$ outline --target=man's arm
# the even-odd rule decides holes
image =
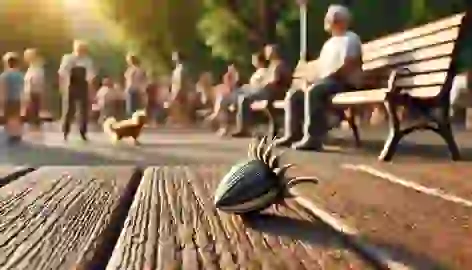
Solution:
[[[280,63],[276,68],[274,74],[269,82],[266,84],[265,88],[267,88],[273,90],[280,90],[279,88],[283,85],[290,75],[284,63]]]
[[[92,59],[90,58],[89,57],[87,61],[86,74],[86,78],[90,85],[91,84],[92,84],[96,76],[96,72],[94,64]]]
[[[181,89],[182,91],[183,70],[181,70],[180,69],[179,74],[174,74],[172,75],[172,79],[170,95],[169,103],[173,103],[177,98],[180,94]]]
[[[332,77],[341,80],[341,81],[348,77],[352,72],[357,72],[362,66],[362,52],[361,45],[360,41],[352,38],[353,39],[347,39],[345,44],[344,49],[341,53],[340,57],[343,61],[341,67],[337,70],[327,77]]]
[[[60,65],[58,70],[59,82],[60,88],[63,89],[69,79],[70,65],[70,56],[66,54],[62,57]]]

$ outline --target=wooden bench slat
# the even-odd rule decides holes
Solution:
[[[367,49],[363,51],[363,61],[366,62],[379,58],[383,57],[387,57],[391,55],[399,53],[403,53],[433,45],[439,44],[447,42],[453,42],[457,39],[459,31],[459,27],[456,27],[448,29],[426,36],[423,36],[397,44],[391,45],[385,48],[373,50],[371,49]]]
[[[364,90],[353,92],[349,92],[337,94],[332,98],[332,103],[338,105],[368,104],[375,103],[379,103],[384,101],[386,94],[388,90],[386,87],[381,89]]]
[[[419,87],[411,89],[406,90],[411,96],[416,97],[420,97],[425,98],[437,96],[439,94],[442,87],[443,86],[432,86],[428,87]]]
[[[384,101],[386,94],[389,91],[386,87],[381,89],[375,89],[352,92],[341,93],[336,95],[332,98],[332,103],[336,105],[357,105],[368,104],[381,103]],[[405,89],[404,91],[414,97],[420,97],[424,98],[433,97],[437,95],[441,91],[441,86],[431,86],[427,87],[419,87],[411,89]]]
[[[409,64],[407,65],[403,65],[401,66],[408,69],[414,73],[422,73],[436,71],[447,71],[450,67],[451,61],[451,57],[447,56],[445,57],[437,58]]]
[[[452,52],[454,47],[454,42],[443,44],[417,50],[410,53],[406,53],[391,57],[374,60],[370,62],[364,63],[363,68],[365,70],[369,70],[377,68],[386,67],[390,67],[404,65],[415,61],[426,60],[431,59],[437,57],[449,56]]]
[[[274,101],[273,106],[275,107],[273,108],[280,109],[284,109],[285,105],[284,106],[285,102],[282,100],[277,100],[279,101]]]
[[[256,101],[251,104],[251,109],[255,111],[265,109],[267,106],[268,105],[268,101],[266,100],[258,100],[260,101]]]
[[[439,85],[443,84],[447,75],[447,72],[436,72],[432,73],[422,74],[418,75],[402,76],[396,81],[396,85],[399,87],[410,87],[412,86],[417,87],[421,87],[427,85]]]
[[[456,15],[455,15],[421,26],[406,30],[400,33],[391,34],[366,43],[363,47],[367,50],[377,50],[395,43],[400,42],[404,42],[412,38],[429,34],[433,32],[452,27],[460,24],[465,13],[461,13]]]
[[[111,227],[116,225],[115,217],[125,202],[123,196],[129,192],[134,169],[130,167],[44,167],[0,188],[0,255],[0,264],[6,269],[28,269],[32,265],[37,269],[94,269],[94,265],[103,264],[103,253],[111,232]]]

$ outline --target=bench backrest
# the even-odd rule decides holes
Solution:
[[[464,12],[441,20],[372,41],[363,45],[363,67],[367,72],[382,69],[388,71],[398,67],[404,67],[409,69],[412,73],[403,73],[397,82],[397,86],[410,91],[415,96],[422,96],[431,97],[435,96],[441,92],[452,67],[458,42],[459,34],[464,16]]]
[[[369,76],[370,81],[382,82],[380,86],[386,86],[386,79],[390,71],[397,67],[405,67],[412,71],[410,74],[401,75],[398,81],[397,86],[414,92],[415,95],[424,96],[434,96],[441,92],[442,87],[445,83],[451,67],[454,51],[464,16],[464,12],[441,20],[418,27],[406,30],[400,33],[389,35],[366,43],[362,45],[363,55],[363,68]],[[295,70],[293,83],[296,85],[305,85],[307,80],[313,72],[315,61],[311,61],[303,64],[299,64]]]

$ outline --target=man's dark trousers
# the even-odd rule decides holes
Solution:
[[[89,94],[88,83],[85,76],[86,73],[85,68],[79,67],[74,67],[71,71],[71,76],[70,83],[68,88],[65,92],[63,96],[63,131],[65,138],[70,132],[71,125],[76,113],[77,107],[79,111],[79,128],[81,136],[85,138],[87,131],[88,120],[89,106]]]
[[[242,95],[237,96],[237,102],[236,127],[236,131],[234,135],[241,135],[247,133],[252,123],[251,118],[251,104],[256,101],[263,100],[268,100],[268,101],[272,100],[271,95],[273,91],[267,88],[262,88],[254,92]]]

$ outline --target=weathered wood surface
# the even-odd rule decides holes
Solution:
[[[0,188],[6,185],[12,181],[34,170],[33,168],[25,166],[0,166]]]
[[[131,167],[44,167],[14,181],[0,189],[0,269],[96,269],[108,259],[111,249],[108,241],[113,241],[114,230],[120,231],[115,226],[119,225],[120,215],[126,215],[126,208],[127,198],[137,185],[134,175],[136,171]]]
[[[146,170],[109,263],[107,269],[231,269],[370,269],[372,268],[344,246],[334,234],[302,209],[290,202],[287,207],[280,207],[268,211],[263,215],[252,217],[243,221],[239,216],[226,214],[216,210],[213,206],[212,193],[222,175],[228,168],[224,166],[200,166],[196,167],[154,167]]]

